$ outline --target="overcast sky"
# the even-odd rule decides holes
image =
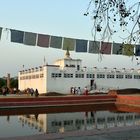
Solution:
[[[86,10],[88,4],[88,0],[0,0],[1,3],[0,14],[1,12],[0,27],[19,30],[37,33],[47,34],[57,36],[68,37],[80,39],[92,40],[93,38],[91,32],[92,26],[92,22],[89,17],[82,16]],[[66,51],[50,48],[43,48],[36,46],[29,46],[21,44],[13,43],[7,40],[7,31],[3,31],[3,37],[0,42],[0,77],[5,76],[9,73],[13,76],[17,76],[19,70],[21,70],[23,65],[27,68],[39,66],[43,64],[44,56],[48,64],[52,64],[56,59],[64,57],[64,52]],[[119,55],[118,56],[114,55],[104,55],[101,60],[99,55],[86,53],[80,53],[70,52],[72,58],[78,58],[83,60],[83,66],[95,67],[93,66],[102,67],[107,67],[114,68],[112,67],[123,68],[123,67],[130,68],[139,68],[139,64],[138,66],[134,57],[133,62],[131,57]]]

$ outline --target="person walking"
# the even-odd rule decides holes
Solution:
[[[38,89],[36,89],[35,92],[35,97],[38,97],[39,96]]]

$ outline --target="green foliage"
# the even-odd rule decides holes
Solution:
[[[13,88],[18,88],[18,79],[11,78],[10,81],[10,87]]]
[[[12,78],[10,80],[10,87],[13,88],[18,88],[18,79]],[[8,86],[7,85],[7,80],[3,78],[0,78],[0,88]]]
[[[1,87],[6,86],[6,80],[2,78],[0,78],[0,88],[3,88]]]

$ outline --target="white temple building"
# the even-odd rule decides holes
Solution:
[[[81,91],[86,87],[90,90],[95,91],[107,91],[111,89],[115,89],[134,88],[140,88],[140,70],[130,69],[118,69],[116,68],[110,69],[106,67],[101,69],[99,69],[93,65],[92,63],[90,68],[84,67],[82,67],[82,60],[80,59],[72,59],[68,50],[67,50],[64,58],[56,60],[56,62],[52,65],[45,65],[20,71],[18,75],[19,86],[19,90],[24,90],[28,88],[38,89],[39,93],[39,94],[51,92],[57,92],[65,94],[69,94],[72,87],[76,88],[80,87]]]

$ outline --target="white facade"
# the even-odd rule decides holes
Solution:
[[[57,60],[54,64],[55,65],[47,65],[20,71],[18,76],[19,84],[19,90],[24,90],[28,88],[38,89],[39,93],[56,92],[67,94],[71,93],[70,92],[71,87],[80,87],[82,91],[86,86],[89,90],[98,91],[107,91],[111,89],[115,89],[134,88],[140,88],[140,72],[139,70],[129,69],[130,70],[124,69],[115,69],[117,68],[111,69],[106,68],[100,69],[99,68],[95,67],[90,68],[82,67],[82,60],[78,59],[72,59],[70,56],[69,52],[67,52],[65,58]]]

